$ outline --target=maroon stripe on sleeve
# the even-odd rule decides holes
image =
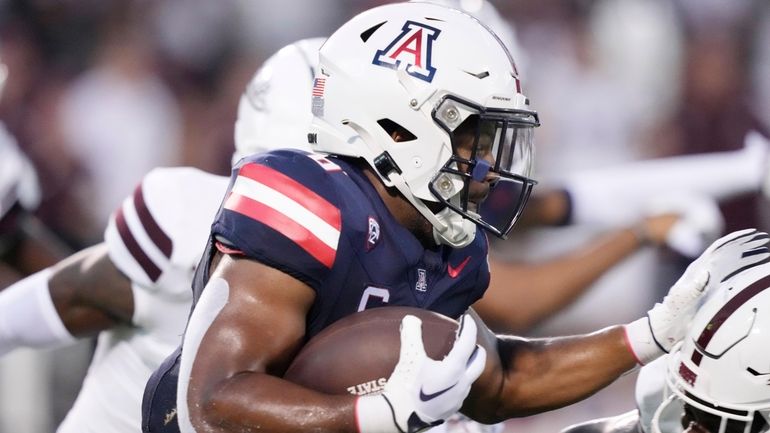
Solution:
[[[704,350],[719,329],[733,313],[752,298],[770,287],[770,276],[765,277],[756,281],[740,292],[727,302],[714,316],[703,330],[697,340],[697,346]],[[691,359],[698,366],[703,356],[694,356],[699,353],[695,351]]]
[[[166,257],[170,259],[173,249],[172,241],[160,227],[155,220],[147,207],[143,195],[141,183],[134,191],[134,203],[140,221],[149,237]]]
[[[122,208],[120,206],[116,212],[115,219],[118,232],[125,245],[131,254],[148,276],[152,282],[156,282],[161,273],[160,269],[144,251],[140,246],[131,232],[126,222]]]

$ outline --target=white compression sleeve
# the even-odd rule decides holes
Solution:
[[[46,269],[19,281],[0,293],[0,356],[19,347],[46,348],[59,346],[75,340],[63,324],[55,308],[49,292],[48,279],[52,273],[51,269]]]
[[[573,201],[572,223],[596,223],[612,225],[628,224],[642,214],[650,201],[661,195],[673,193],[696,193],[719,200],[741,194],[759,190],[766,173],[768,146],[764,139],[756,133],[749,133],[745,141],[745,146],[742,150],[646,160],[607,168],[575,173],[564,180]]]

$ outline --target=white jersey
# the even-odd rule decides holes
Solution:
[[[643,432],[648,433],[652,432],[652,422],[656,411],[663,402],[666,395],[666,378],[667,364],[669,356],[665,355],[642,367],[638,375],[635,390],[635,396],[637,408],[639,412],[639,420],[640,426]],[[660,419],[660,425],[663,431],[677,431],[681,430],[679,417],[675,416],[671,418],[671,413],[667,413],[668,417]]]
[[[40,191],[36,173],[34,167],[18,148],[15,140],[6,129],[4,125],[0,122],[0,220],[17,202],[30,211],[36,207],[40,199]]]
[[[211,224],[225,193],[229,178],[210,174],[191,168],[160,168],[149,172],[135,191],[111,217],[105,235],[111,261],[131,280],[134,298],[133,327],[121,327],[102,332],[99,337],[96,352],[76,402],[59,429],[58,433],[135,433],[141,431],[141,403],[145,385],[151,374],[178,345],[186,323],[192,299],[191,281],[209,234]]]

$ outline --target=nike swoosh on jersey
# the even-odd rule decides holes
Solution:
[[[443,394],[452,389],[455,385],[453,385],[446,388],[445,389],[432,393],[428,394],[424,393],[423,389],[421,388],[420,392],[419,397],[421,401],[428,401],[433,399]]]
[[[456,278],[468,263],[470,261],[471,257],[472,256],[468,256],[459,264],[455,267],[448,263],[447,266],[447,271],[448,275],[452,278]]]

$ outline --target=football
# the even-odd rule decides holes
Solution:
[[[400,343],[400,322],[407,313],[422,319],[422,333],[426,355],[437,360],[442,359],[452,348],[459,322],[438,313],[411,307],[381,307],[353,314],[337,321],[308,341],[292,362],[284,376],[288,380],[306,387],[329,394],[346,394],[364,395],[381,391],[399,359]]]

